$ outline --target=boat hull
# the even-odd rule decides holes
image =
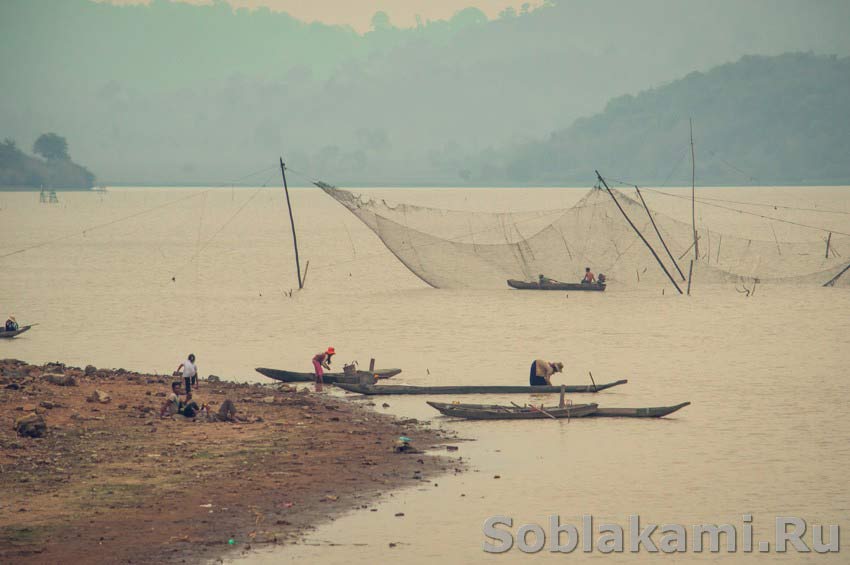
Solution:
[[[346,375],[343,373],[325,373],[323,376],[323,382],[327,384],[345,383],[354,384],[360,383],[361,377],[365,378],[377,376],[378,380],[392,377],[402,372],[402,369],[391,369],[377,369],[373,372],[363,371],[358,371],[353,375]],[[312,373],[307,373],[265,368],[255,368],[256,371],[265,376],[283,382],[315,382],[315,375]]]
[[[367,395],[437,395],[460,394],[518,394],[557,393],[561,392],[561,386],[427,386],[389,385],[368,385],[337,383],[337,386],[347,391]],[[564,385],[564,393],[592,393],[600,391],[629,382],[624,379],[613,382],[596,385]]]
[[[573,283],[547,283],[541,284],[537,282],[529,282],[510,279],[506,283],[514,289],[527,290],[569,291],[604,291],[607,285],[595,283],[591,284]]]
[[[12,331],[7,331],[4,329],[0,329],[0,338],[12,338],[17,336],[27,331],[32,328],[32,325],[27,325],[25,326],[21,326],[18,330]]]
[[[598,405],[594,403],[573,405],[565,407],[545,407],[541,410],[533,407],[503,406],[497,405],[451,404],[427,402],[446,416],[472,420],[494,420],[561,419],[586,417],[591,415],[597,410]]]
[[[616,417],[639,418],[658,418],[666,416],[688,406],[691,402],[684,402],[673,406],[640,408],[607,408],[599,407],[591,413],[584,415],[588,417]],[[449,416],[455,416],[458,411],[493,410],[511,408],[499,405],[469,404],[453,404],[428,401],[427,404],[431,406],[443,414]],[[551,413],[559,407],[544,407],[543,409]]]

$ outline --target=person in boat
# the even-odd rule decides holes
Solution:
[[[314,367],[315,381],[315,391],[320,393],[323,389],[323,375],[325,369],[330,370],[330,365],[332,357],[335,353],[335,349],[332,347],[328,347],[326,351],[318,353],[311,359]]]
[[[531,364],[530,373],[530,386],[551,386],[551,377],[554,373],[563,371],[564,364],[560,362],[549,362],[542,360],[536,360]]]
[[[607,279],[605,275],[602,273],[600,273],[597,278],[597,282],[599,285],[603,285],[605,284]]]
[[[542,274],[539,274],[539,286],[544,286],[542,285],[549,284],[557,283],[559,282],[554,279],[552,279],[547,277]]]
[[[596,284],[596,277],[590,269],[590,267],[586,267],[584,276],[581,282],[583,284]]]
[[[197,366],[195,363],[195,355],[190,353],[186,361],[182,362],[177,368],[176,373],[182,373],[183,381],[185,386],[185,390],[187,395],[191,394],[191,386],[197,386]]]
[[[5,331],[17,331],[19,328],[19,326],[14,316],[15,315],[9,315],[9,317],[5,323]]]

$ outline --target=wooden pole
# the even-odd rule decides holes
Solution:
[[[299,256],[297,243],[297,239],[293,216],[286,178],[285,175],[285,165],[281,156],[280,161],[280,165],[287,203],[293,236],[293,241],[295,254],[295,258],[299,289],[303,289],[303,283],[300,268]]]
[[[563,408],[565,404],[565,385],[561,384],[560,394],[559,407]]]
[[[829,232],[828,237],[826,244],[826,248],[825,257],[827,260],[829,257],[830,245],[832,232]]]
[[[690,262],[689,271],[687,289],[687,294],[689,297],[690,293],[692,276],[693,266],[693,260],[692,258]]]
[[[699,256],[698,241],[695,220],[695,155],[693,139],[693,135],[692,118],[689,118],[690,130],[690,142],[692,161],[692,223],[693,229],[694,251],[695,259],[698,260]]]
[[[673,263],[682,278],[684,282],[685,277],[665,242],[645,201],[637,185],[635,187],[638,195],[648,215],[652,225],[670,259]]]
[[[370,360],[369,369],[370,373],[373,373],[375,369],[375,358],[371,358]]]
[[[841,270],[838,274],[824,284],[823,287],[834,286],[834,284],[843,274],[849,270],[850,270],[850,264],[848,264],[845,268]]]
[[[601,176],[598,171],[595,171],[600,182],[602,182],[611,197],[629,224],[648,248],[657,261],[661,268],[678,292],[682,295],[682,291],[660,259],[655,251],[642,234],[633,223],[624,210],[605,181]]]
[[[591,380],[593,384],[595,394],[597,391],[598,393],[597,385],[596,387],[595,381],[592,375],[592,372],[589,371],[589,375]]]

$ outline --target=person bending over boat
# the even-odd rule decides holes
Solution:
[[[595,284],[596,280],[595,276],[590,269],[590,267],[586,267],[584,276],[581,282],[583,284]]]
[[[551,376],[556,372],[563,372],[563,363],[559,362],[549,362],[542,360],[536,360],[531,364],[530,373],[530,386],[551,386]]]
[[[311,359],[314,367],[315,379],[315,391],[320,393],[323,389],[323,379],[324,369],[330,370],[331,357],[336,353],[333,347],[328,347],[326,351],[318,353]]]
[[[542,274],[539,274],[539,286],[543,286],[547,284],[553,284],[553,283],[557,284],[558,282],[557,280],[553,279],[547,277]]]
[[[5,331],[17,331],[19,328],[19,326],[14,316],[15,315],[9,315],[9,317],[5,323]]]

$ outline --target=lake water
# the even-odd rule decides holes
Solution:
[[[401,559],[408,563],[475,563],[535,560],[656,563],[658,555],[585,553],[494,556],[482,552],[482,522],[491,515],[510,515],[517,526],[531,522],[546,526],[552,513],[580,527],[582,514],[627,527],[629,515],[640,514],[643,523],[732,523],[741,531],[742,515],[752,513],[755,540],[772,540],[774,516],[800,516],[813,525],[850,523],[847,349],[850,342],[850,289],[761,285],[749,299],[731,286],[694,285],[693,296],[683,297],[648,286],[596,293],[527,293],[508,290],[434,290],[409,273],[361,222],[318,190],[292,190],[303,264],[310,261],[305,290],[288,295],[296,283],[286,205],[280,189],[143,189],[115,189],[105,193],[59,193],[60,204],[39,204],[37,193],[0,193],[0,313],[41,324],[18,339],[0,341],[0,357],[171,372],[190,351],[196,353],[201,373],[258,381],[257,365],[309,371],[311,355],[332,344],[338,352],[338,362],[378,360],[378,365],[405,369],[395,380],[410,384],[525,384],[530,363],[535,357],[564,361],[566,369],[556,382],[588,383],[591,370],[597,383],[627,377],[629,384],[595,395],[570,395],[573,402],[594,401],[607,406],[658,406],[690,401],[694,404],[663,420],[600,419],[514,422],[458,422],[440,417],[424,403],[427,397],[387,397],[377,401],[376,410],[424,419],[476,441],[461,443],[459,454],[470,461],[470,470],[387,495],[374,512],[358,511],[317,528],[300,544],[246,556],[245,564],[292,562],[363,564]],[[402,201],[480,210],[529,210],[568,206],[585,194],[583,189],[495,190],[374,190]],[[840,188],[700,189],[701,195],[850,211],[850,191]],[[674,562],[848,562],[839,554],[798,554],[676,554]],[[710,222],[741,232],[771,233],[765,221],[717,211]],[[849,232],[850,215],[785,212],[786,216]],[[557,403],[556,396],[467,397],[467,402]],[[689,205],[658,200],[650,203],[686,220]],[[802,230],[795,238],[819,241],[820,234]]]

